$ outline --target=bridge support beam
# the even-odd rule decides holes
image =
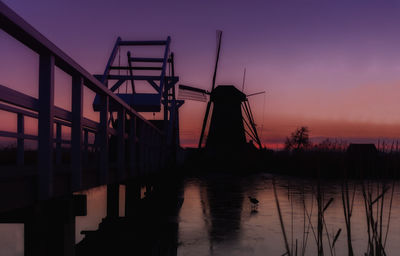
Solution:
[[[75,256],[75,211],[73,195],[60,199],[56,199],[49,201],[44,201],[32,207],[24,224],[24,246],[25,256],[48,256],[52,255],[71,256]]]
[[[50,54],[41,53],[39,60],[39,98],[38,143],[38,177],[39,175],[38,184],[39,199],[46,199],[52,196],[53,190],[53,134],[54,112],[54,70],[55,62],[54,57]]]
[[[108,184],[107,187],[107,215],[106,217],[111,219],[120,217],[119,216],[119,184],[117,183],[113,183],[115,184]]]
[[[130,217],[134,216],[136,212],[138,212],[139,203],[141,195],[141,187],[139,182],[135,180],[131,180],[126,183],[125,198],[125,215],[126,217]]]

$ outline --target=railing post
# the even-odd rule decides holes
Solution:
[[[129,151],[130,155],[129,160],[129,166],[130,176],[133,177],[135,176],[136,172],[136,167],[135,169],[136,161],[136,147],[137,143],[136,126],[137,122],[136,117],[137,116],[131,115],[130,122],[130,130],[129,135],[130,133],[129,140]]]
[[[165,134],[164,136],[160,138],[161,144],[161,160],[162,168],[166,167],[167,163],[168,148],[166,143],[166,139]]]
[[[156,151],[155,134],[155,129],[151,129],[150,134],[151,147],[150,155],[151,159],[150,158],[151,164],[151,166],[152,172],[156,172]]]
[[[60,123],[56,123],[56,163],[57,165],[61,164],[62,158],[61,145],[62,147],[62,127]]]
[[[41,53],[39,61],[39,106],[38,129],[38,187],[39,199],[46,199],[53,195],[53,134],[54,112],[54,67],[55,63],[54,58],[50,53]]]
[[[118,179],[121,180],[125,178],[125,122],[126,112],[124,108],[121,108],[118,112],[118,154],[117,158],[118,166]]]
[[[147,134],[148,148],[148,153],[147,157],[149,165],[149,172],[152,173],[153,171],[153,163],[152,152],[153,148],[152,137],[152,127],[149,127],[148,130]]]
[[[74,192],[80,188],[81,188],[82,182],[82,131],[83,109],[83,80],[81,76],[74,75],[72,79],[72,118],[71,141],[71,145],[72,150],[71,159],[71,187]]]
[[[150,174],[149,173],[149,164],[150,166],[148,155],[149,157],[149,146],[148,133],[148,129],[145,124],[145,123],[143,123],[144,131],[143,141],[144,145],[144,167],[146,175]]]
[[[20,166],[24,165],[24,122],[24,115],[20,113],[18,113],[17,118],[17,131],[18,135],[17,144],[17,165]]]
[[[108,129],[109,131],[108,124],[109,101],[109,97],[106,95],[101,95],[101,102],[102,108],[100,112],[100,147],[100,182],[104,184],[105,183],[107,183],[108,179],[108,175],[109,153],[108,155],[109,148]]]
[[[155,164],[157,171],[159,171],[161,170],[160,165],[160,148],[161,144],[159,142],[159,133],[157,132],[156,131],[154,135],[155,147],[155,153],[154,151],[155,157]]]
[[[84,131],[84,163],[85,165],[88,164],[88,131],[86,128]]]
[[[164,155],[163,148],[163,143],[162,136],[163,138],[162,134],[158,134],[157,138],[158,148],[158,168],[161,169],[163,168],[163,153]]]
[[[140,174],[142,177],[145,173],[145,127],[144,129],[145,124],[144,121],[141,121],[140,124],[140,128],[139,147],[139,163],[140,169],[139,167]]]

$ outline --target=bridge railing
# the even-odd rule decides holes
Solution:
[[[7,33],[28,47],[39,55],[39,95],[38,99],[29,96],[4,86],[0,84],[0,110],[17,114],[17,132],[0,131],[0,137],[17,138],[17,165],[24,165],[24,140],[38,140],[37,190],[39,199],[45,199],[63,193],[89,188],[87,184],[91,186],[96,186],[123,179],[154,170],[163,164],[163,133],[113,93],[104,85],[4,4],[0,0],[0,27]],[[54,105],[54,75],[55,65],[72,77],[72,111],[65,110]],[[61,144],[70,144],[71,152],[70,171],[68,177],[69,183],[67,191],[59,192],[55,186],[55,164],[60,162],[60,152]],[[101,97],[100,122],[96,122],[83,117],[83,91],[84,85]],[[98,172],[95,176],[95,181],[83,182],[83,162],[89,147],[95,148],[99,154]],[[116,174],[110,173],[110,138],[113,134],[116,141],[117,159]],[[31,117],[38,120],[38,135],[29,135],[24,133],[24,117]],[[110,114],[109,107],[111,103],[118,108],[118,129],[110,128]],[[61,126],[71,127],[71,139],[66,141],[61,138]],[[89,133],[94,133],[96,138],[94,145],[88,142]],[[54,124],[56,128],[56,136],[54,136]],[[56,156],[54,162],[53,157],[54,152]]]

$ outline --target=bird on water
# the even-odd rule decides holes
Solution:
[[[252,203],[252,209],[256,209],[259,203],[259,202],[256,198],[249,196],[247,197],[249,198],[251,205]]]

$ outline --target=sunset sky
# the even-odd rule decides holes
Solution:
[[[310,128],[312,137],[316,139],[326,137],[337,138],[353,141],[375,142],[380,138],[400,138],[400,1],[340,1],[303,0],[287,1],[159,1],[51,0],[2,0],[11,8],[92,74],[102,73],[117,36],[127,40],[165,39],[169,35],[172,39],[171,50],[175,53],[176,71],[181,83],[210,90],[216,51],[216,29],[223,30],[222,49],[216,84],[233,84],[241,88],[243,69],[247,69],[245,90],[248,94],[266,90],[266,96],[260,95],[249,98],[264,143],[276,146],[298,126],[304,125]],[[0,84],[15,88],[37,97],[37,80],[35,56],[12,42],[2,30],[0,36]],[[199,102],[187,101],[181,109],[181,137],[183,145],[193,145],[197,143],[206,104]],[[62,107],[69,108],[67,101],[69,89],[56,88],[56,99]],[[60,72],[57,79],[66,81]],[[89,99],[85,106],[90,109]]]

